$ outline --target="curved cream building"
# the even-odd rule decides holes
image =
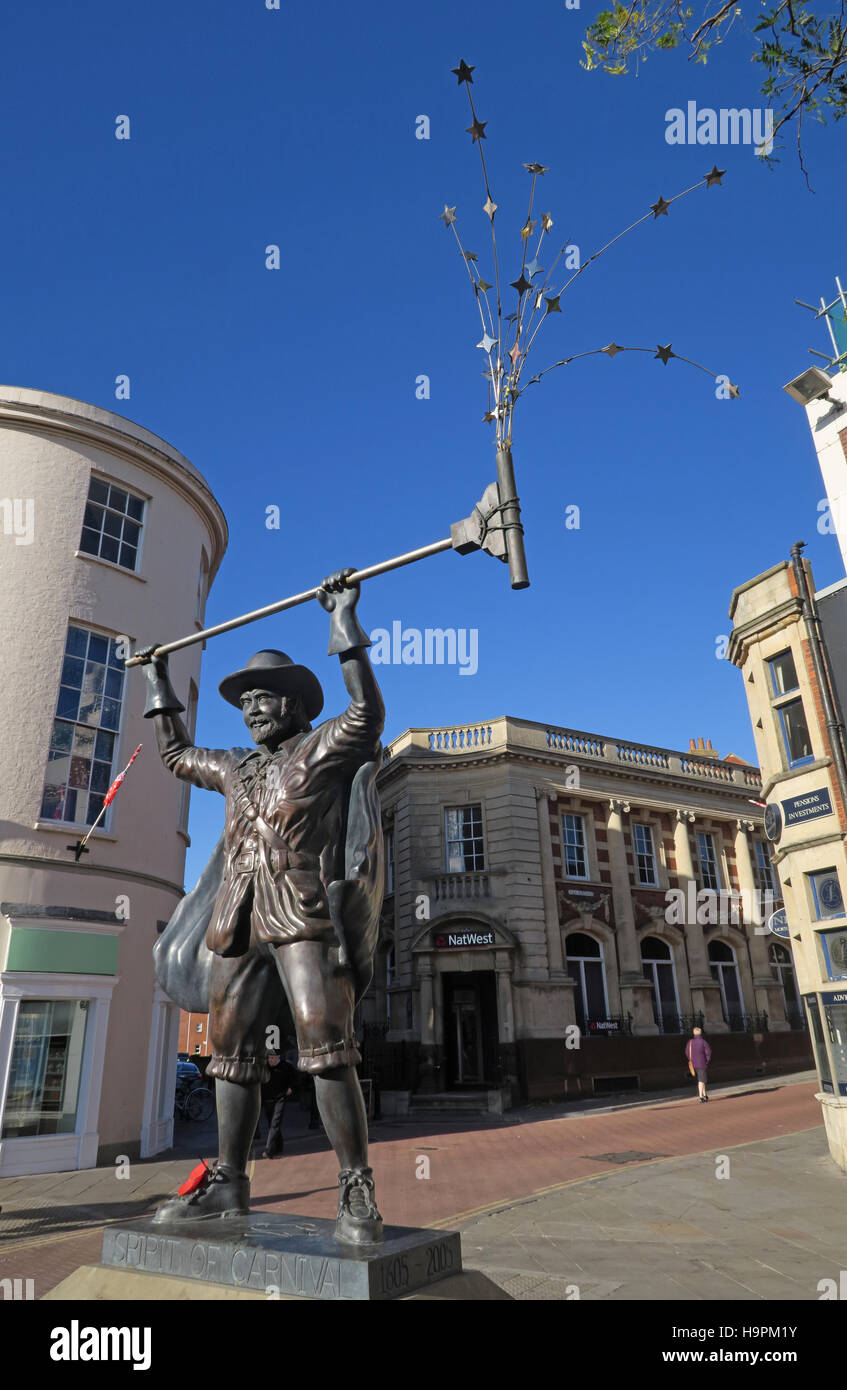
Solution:
[[[188,810],[187,789],[163,772],[150,725],[143,720],[144,680],[139,670],[122,671],[129,646],[202,628],[206,596],[228,542],[225,517],[200,473],[165,441],[122,417],[82,402],[34,390],[0,387],[0,730],[0,1175],[68,1170],[160,1151],[171,1143],[178,1015],[153,980],[151,947],[182,893]],[[145,747],[78,864],[72,850],[103,806],[103,794],[140,742]],[[193,728],[201,658],[200,645],[179,652],[172,660],[176,689],[193,692],[187,717]]]

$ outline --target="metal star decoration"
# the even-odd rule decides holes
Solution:
[[[529,248],[539,223],[532,217],[536,179],[547,174],[549,167],[534,161],[523,165],[531,179],[526,217],[520,232],[521,259],[519,277],[507,283],[518,293],[517,311],[503,313],[500,258],[494,215],[499,208],[492,195],[484,149],[486,123],[477,117],[472,91],[474,67],[463,60],[451,71],[466,89],[472,122],[467,130],[479,152],[486,201],[481,206],[490,227],[493,270],[492,283],[484,279],[479,270],[475,253],[465,251],[457,224],[456,208],[445,205],[441,218],[453,232],[473,289],[481,320],[482,338],[478,345],[488,356],[488,370],[483,374],[488,384],[488,409],[482,419],[495,427],[495,442],[498,449],[511,447],[514,406],[522,393],[521,377],[540,326],[554,313],[562,313],[561,298],[592,264],[621,239],[645,223],[667,216],[672,204],[697,189],[719,186],[726,171],[715,167],[695,183],[667,200],[663,195],[629,225],[581,262],[576,247],[566,240],[555,256],[550,255],[548,271],[540,264],[541,246],[555,224],[551,211],[542,213],[536,242]],[[671,358],[689,364],[717,380],[716,374],[702,365],[673,351],[671,344],[649,347],[626,347],[613,340],[604,347],[572,354],[529,376],[527,384],[537,384],[550,371],[593,355],[605,355],[610,359],[623,352],[642,352],[667,365]],[[560,263],[569,251],[577,251],[577,263],[574,269],[569,256],[565,263],[570,273],[563,281]],[[729,382],[726,394],[733,400],[741,394],[737,386]]]

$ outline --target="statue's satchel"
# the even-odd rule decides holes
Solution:
[[[357,999],[362,997],[371,980],[384,890],[384,845],[376,780],[381,767],[381,756],[363,765],[353,778],[347,810],[344,851],[345,878],[329,884],[327,890],[330,914],[341,947],[342,955],[353,971]]]
[[[207,1013],[209,1009],[209,996],[213,954],[206,945],[206,932],[224,875],[226,865],[225,838],[222,834],[194,889],[181,900],[153,949],[154,967],[157,981],[168,997],[188,1012]]]

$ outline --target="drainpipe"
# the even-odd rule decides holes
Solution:
[[[791,556],[810,639],[813,663],[825,717],[825,721],[843,805],[847,807],[847,759],[845,755],[844,728],[830,674],[819,616],[809,584],[807,571],[802,557],[806,542],[797,542],[791,548]]]

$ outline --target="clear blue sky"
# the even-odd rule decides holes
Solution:
[[[740,675],[714,655],[733,587],[785,557],[793,540],[806,539],[819,587],[843,576],[835,539],[815,531],[822,488],[804,413],[780,388],[829,345],[824,329],[792,303],[834,293],[834,274],[844,274],[844,126],[807,127],[807,157],[816,194],[807,192],[790,146],[772,173],[745,147],[673,147],[664,140],[668,108],[762,105],[742,30],[702,69],[679,54],[651,59],[637,80],[585,73],[579,66],[583,28],[599,5],[481,0],[291,6],[268,12],[262,0],[132,6],[51,2],[5,12],[1,232],[4,381],[81,398],[133,418],[179,447],[206,476],[228,516],[232,541],[206,611],[210,623],[312,584],[336,566],[365,564],[445,535],[494,477],[476,309],[454,241],[438,217],[445,202],[457,206],[464,243],[488,265],[487,218],[465,94],[449,71],[462,57],[476,66],[473,94],[482,120],[506,280],[517,277],[528,186],[523,160],[549,164],[535,206],[555,216],[554,238],[576,242],[584,258],[653,204],[695,182],[716,162],[729,170],[722,188],[699,190],[632,234],[580,278],[533,347],[534,368],[605,343],[666,344],[741,383],[740,401],[716,401],[710,378],[674,361],[666,367],[646,356],[590,359],[554,373],[518,403],[514,449],[533,587],[511,593],[504,567],[484,556],[443,556],[365,586],[360,610],[365,626],[478,628],[479,673],[460,677],[457,667],[381,667],[390,738],[406,727],[513,715],[680,748],[702,734],[721,751],[755,757]],[[336,661],[326,657],[326,617],[314,605],[209,643],[204,661],[198,740],[219,745],[245,741],[236,714],[218,698],[217,681],[259,646],[280,646],[319,672],[331,715],[344,698]],[[189,878],[198,871],[221,821],[218,799],[194,793]],[[284,530],[266,530],[265,507],[281,506]],[[114,378],[129,373],[132,399],[115,401]],[[280,244],[282,270],[264,268],[267,244]],[[115,116],[131,117],[131,140],[115,140]],[[415,399],[417,375],[431,377],[431,399]],[[581,507],[581,529],[565,529],[566,507]],[[431,139],[415,139],[415,118],[430,117]],[[150,638],[174,638],[165,613]]]

